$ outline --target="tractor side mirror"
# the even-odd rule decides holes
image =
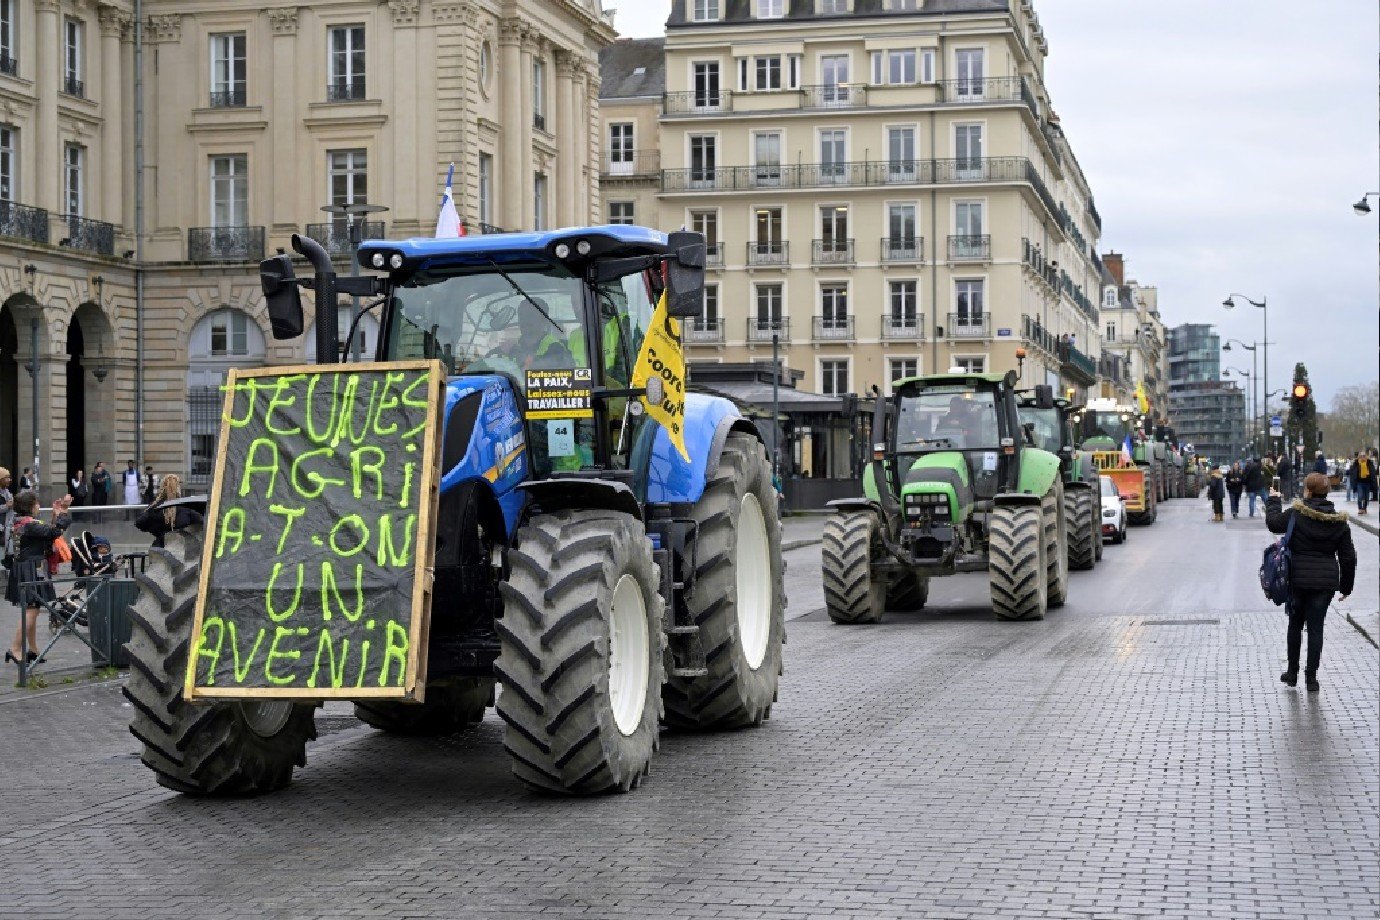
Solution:
[[[300,295],[290,255],[281,254],[262,261],[259,270],[262,290],[266,300],[274,338],[280,340],[294,339],[302,334],[304,327],[304,315]]]
[[[706,260],[706,246],[703,234],[690,231],[677,231],[668,235],[668,242],[671,253],[667,263],[668,310],[670,315],[681,318],[699,316],[703,309],[704,283]]]
[[[1053,388],[1048,385],[1036,385],[1034,389],[1035,408],[1040,409],[1051,409],[1055,407]]]

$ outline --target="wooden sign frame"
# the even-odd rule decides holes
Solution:
[[[443,368],[440,360],[412,360],[408,361],[274,366],[249,370],[230,368],[228,372],[204,533],[193,627],[183,688],[184,699],[192,703],[219,700],[292,700],[299,701],[381,699],[420,703],[424,700],[434,578],[434,529],[439,510],[440,445],[439,430],[440,412],[446,396]],[[328,373],[386,373],[391,371],[428,372],[428,404],[423,441],[416,546],[407,665],[402,687],[285,687],[281,688],[196,686],[196,673],[221,496],[221,486],[230,438],[230,426],[237,383],[245,379]]]

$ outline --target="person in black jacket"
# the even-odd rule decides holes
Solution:
[[[1232,517],[1237,519],[1239,511],[1241,495],[1244,487],[1244,476],[1240,462],[1234,462],[1225,477],[1225,485],[1230,501],[1230,508]]]
[[[1243,474],[1244,487],[1248,497],[1249,516],[1255,517],[1257,499],[1264,497],[1266,483],[1263,469],[1259,458],[1253,458],[1247,462]]]
[[[182,497],[180,477],[175,474],[169,474],[163,478],[153,503],[141,513],[134,523],[137,528],[154,536],[152,547],[164,548],[166,533],[202,523],[203,517],[200,513],[183,505],[175,505],[164,507],[166,503]]]
[[[1322,652],[1325,616],[1335,591],[1344,599],[1353,591],[1357,558],[1346,513],[1337,513],[1328,498],[1329,484],[1326,475],[1311,472],[1304,480],[1304,498],[1293,502],[1290,508],[1282,510],[1280,493],[1272,491],[1267,503],[1266,524],[1272,533],[1285,533],[1292,517],[1294,521],[1294,531],[1290,541],[1291,554],[1289,616],[1287,639],[1288,665],[1280,680],[1289,686],[1296,686],[1303,627],[1306,622],[1309,638],[1305,677],[1307,690],[1316,691],[1320,688],[1316,676]]]
[[[27,631],[28,647],[27,661],[32,662],[39,657],[32,649],[37,646],[36,625],[42,600],[53,601],[55,595],[51,584],[42,584],[20,591],[21,582],[35,582],[48,579],[47,558],[55,541],[70,525],[71,519],[67,512],[73,499],[69,494],[55,501],[51,523],[46,525],[33,518],[39,507],[37,494],[27,490],[16,496],[13,502],[16,519],[13,526],[14,565],[9,574],[5,598],[14,604],[29,603],[17,627],[12,646],[5,652],[5,661],[18,664],[24,656],[22,632]]]
[[[1225,491],[1221,470],[1215,467],[1212,471],[1207,490],[1207,495],[1211,503],[1213,513],[1212,522],[1223,522],[1223,503]]]

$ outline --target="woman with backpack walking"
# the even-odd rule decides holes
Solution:
[[[69,495],[54,501],[51,523],[46,525],[35,519],[39,504],[37,493],[28,490],[14,497],[15,520],[13,525],[14,567],[10,570],[5,598],[17,606],[28,603],[17,628],[12,645],[5,653],[4,660],[17,664],[25,658],[23,644],[25,631],[28,639],[27,663],[35,661],[39,657],[33,649],[37,646],[36,628],[42,601],[52,602],[56,597],[52,585],[44,583],[21,589],[21,583],[44,582],[48,577],[48,556],[53,550],[54,541],[63,534],[72,521],[67,512],[73,498]]]
[[[1271,533],[1284,534],[1293,523],[1293,533],[1289,540],[1290,556],[1290,597],[1288,603],[1287,668],[1279,680],[1291,687],[1296,686],[1304,625],[1308,633],[1308,650],[1304,673],[1307,691],[1318,691],[1317,671],[1321,660],[1325,616],[1334,594],[1338,592],[1344,600],[1353,590],[1357,558],[1346,513],[1338,513],[1327,497],[1329,485],[1326,475],[1311,472],[1303,481],[1303,498],[1295,500],[1288,509],[1282,509],[1281,495],[1272,489],[1266,505],[1266,524]]]

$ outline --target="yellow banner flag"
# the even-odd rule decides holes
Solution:
[[[640,398],[649,416],[666,429],[672,443],[686,461],[690,460],[684,439],[685,365],[682,351],[680,322],[669,315],[667,294],[663,291],[633,370],[631,384],[632,388],[646,388],[646,394]]]
[[[1142,383],[1137,382],[1135,393],[1135,397],[1139,408],[1142,413],[1148,413],[1151,407],[1150,403],[1145,393]]]

